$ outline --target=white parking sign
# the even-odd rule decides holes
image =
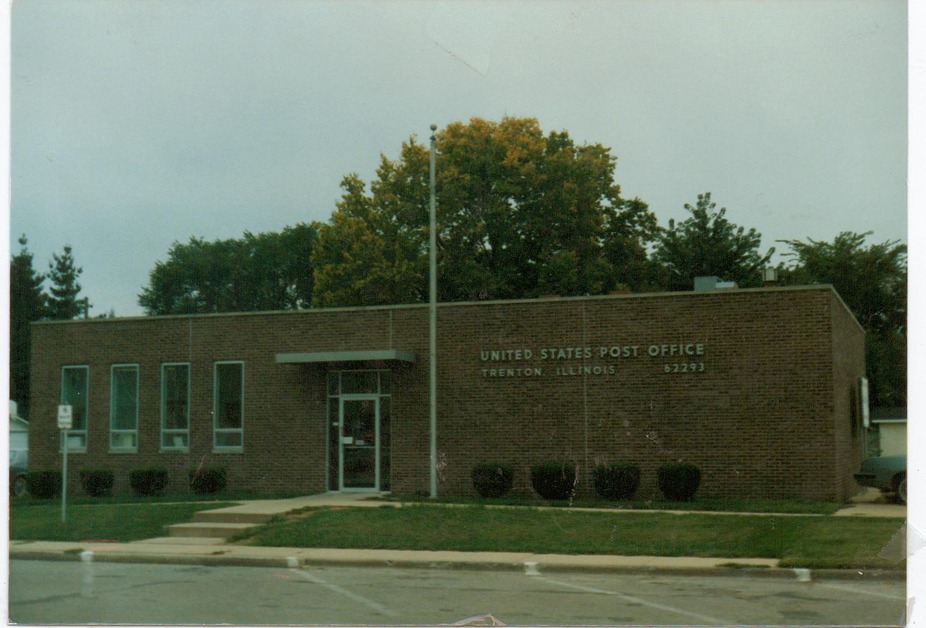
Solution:
[[[71,405],[58,405],[58,414],[57,421],[59,429],[72,429],[72,416],[73,414]]]

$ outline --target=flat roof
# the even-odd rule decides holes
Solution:
[[[865,331],[831,283],[787,286],[777,285],[768,287],[727,289],[705,291],[645,292],[613,293],[597,295],[567,296],[546,295],[534,298],[438,302],[437,308],[480,307],[502,305],[522,305],[526,306],[569,302],[629,299],[678,298],[715,299],[753,293],[793,292],[828,290],[850,314],[860,330]],[[319,313],[416,309],[428,308],[428,302],[383,305],[347,306],[285,310],[238,311],[203,313],[169,314],[149,316],[139,315],[111,318],[102,318],[31,321],[30,325],[38,326],[88,324],[116,324],[131,321],[151,322],[168,319],[194,320],[215,317],[263,316],[274,315],[308,315]]]
[[[385,361],[390,360],[408,362],[416,362],[416,357],[413,351],[389,350],[345,351],[286,353],[276,353],[276,362],[282,364],[320,363],[331,362],[376,361]]]

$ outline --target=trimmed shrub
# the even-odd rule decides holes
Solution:
[[[593,474],[594,484],[597,494],[606,500],[628,500],[635,494],[640,482],[641,474],[639,466],[628,464],[610,464],[608,465],[600,465],[595,468]]]
[[[115,480],[114,472],[109,469],[97,468],[82,468],[79,473],[80,479],[84,492],[91,497],[105,497],[111,495]]]
[[[160,494],[166,487],[168,483],[168,472],[166,468],[160,467],[145,467],[131,470],[129,475],[130,485],[134,493],[139,496],[152,496]]]
[[[548,462],[531,466],[531,484],[536,492],[545,499],[555,501],[569,500],[574,496],[576,485],[576,464],[571,462]]]
[[[691,501],[699,486],[701,477],[700,469],[691,463],[669,463],[661,466],[658,470],[658,485],[666,499],[674,501]]]
[[[475,466],[472,472],[472,479],[474,488],[481,497],[490,498],[503,497],[511,490],[513,482],[513,466],[497,463],[480,463]]]
[[[40,499],[50,499],[60,494],[61,490],[61,470],[29,470],[26,476],[28,492],[33,498]]]
[[[189,470],[189,477],[191,492],[198,494],[212,494],[220,492],[226,488],[227,482],[227,475],[226,468],[222,466],[204,466]]]

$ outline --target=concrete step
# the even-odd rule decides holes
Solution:
[[[179,546],[188,545],[202,546],[205,545],[220,545],[225,544],[226,539],[213,537],[183,537],[176,536],[172,537],[158,537],[136,541],[132,542],[135,544]]]
[[[232,523],[263,524],[271,521],[275,515],[271,514],[252,512],[239,512],[219,510],[212,511],[201,511],[194,513],[193,522],[204,523]]]
[[[257,526],[257,524],[239,523],[183,523],[166,526],[166,532],[169,537],[193,537],[198,538],[205,537],[220,538],[224,539],[246,530]]]

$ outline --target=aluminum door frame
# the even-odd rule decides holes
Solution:
[[[338,397],[338,459],[338,491],[343,492],[379,492],[380,483],[381,446],[380,423],[380,393],[353,393],[351,394],[343,394]],[[344,405],[345,401],[373,401],[375,413],[375,437],[374,458],[375,470],[373,487],[344,487]]]

